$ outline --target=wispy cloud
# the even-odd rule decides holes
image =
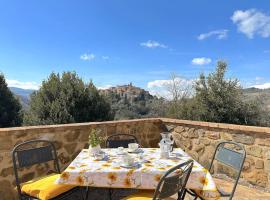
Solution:
[[[191,62],[193,65],[203,65],[210,64],[212,60],[209,58],[203,57],[199,57],[197,58],[193,58]]]
[[[102,56],[103,61],[104,60],[108,60],[109,58],[109,56]]]
[[[38,83],[34,82],[22,82],[17,80],[13,80],[7,79],[6,81],[8,85],[8,87],[15,87],[25,89],[29,89],[38,90],[40,86]]]
[[[148,42],[144,42],[140,43],[140,45],[148,48],[168,48],[168,46],[156,41],[150,40],[146,41]]]
[[[244,10],[238,10],[234,12],[231,18],[231,19],[235,25],[236,23],[239,32],[241,32],[251,39],[255,36],[253,35],[258,35],[264,38],[270,37],[270,15],[268,15],[255,9]]]
[[[94,54],[90,54],[84,53],[86,54],[82,54],[80,57],[80,59],[86,61],[90,61],[94,59],[95,59],[96,56]]]
[[[197,39],[199,40],[203,40],[208,38],[212,36],[214,36],[218,39],[223,39],[227,38],[228,30],[224,29],[222,30],[217,30],[211,31],[207,33],[203,33],[198,36]]]

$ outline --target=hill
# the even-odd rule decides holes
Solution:
[[[131,82],[130,84],[108,88],[109,89],[100,90],[100,93],[106,96],[111,104],[112,110],[114,113],[115,119],[128,119],[148,117],[158,116],[158,115],[155,109],[156,102],[159,101],[158,98],[152,95],[147,91],[141,88],[133,86]]]
[[[36,90],[24,89],[13,87],[9,87],[9,88],[14,95],[18,97],[22,105],[23,109],[26,109],[26,111],[29,107],[30,95]]]
[[[243,92],[245,96],[247,99],[248,100],[256,100],[256,98],[260,97],[260,99],[261,97],[264,103],[269,109],[270,111],[270,88],[266,89],[250,88],[245,88],[247,89],[243,89]]]

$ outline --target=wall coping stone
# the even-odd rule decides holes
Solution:
[[[220,123],[207,122],[197,121],[183,120],[167,118],[160,118],[161,121],[165,123],[170,123],[182,125],[186,125],[197,126],[222,129],[230,130],[246,132],[254,132],[264,134],[270,134],[270,128],[268,127],[249,126],[241,125],[230,124]]]
[[[96,122],[76,123],[66,124],[48,125],[32,126],[18,127],[4,128],[0,128],[0,135],[2,134],[6,134],[11,132],[33,130],[37,130],[35,131],[54,128],[57,129],[68,128],[73,129],[85,127],[86,128],[90,126],[97,125],[113,125],[127,123],[146,122],[160,122],[177,124],[182,125],[198,126],[212,128],[231,130],[235,131],[248,132],[252,132],[264,134],[270,134],[270,128],[268,127],[247,126],[243,125],[228,124],[222,123],[205,122],[199,121],[184,120],[167,118],[146,118],[142,119],[125,120],[107,121]]]
[[[145,122],[161,122],[160,118],[144,118],[142,119],[123,120],[109,121],[94,122],[78,123],[63,124],[49,125],[30,126],[16,127],[4,128],[0,128],[0,135],[2,134],[6,134],[7,132],[11,132],[33,130],[37,130],[50,129],[54,128],[56,129],[60,129],[64,128],[64,129],[68,128],[73,129],[92,126],[95,125],[112,125],[128,123]]]

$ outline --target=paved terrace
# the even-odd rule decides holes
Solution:
[[[14,145],[27,140],[34,139],[46,139],[54,141],[57,148],[59,158],[62,170],[66,168],[79,152],[83,148],[88,146],[88,136],[91,129],[96,128],[101,129],[105,137],[115,133],[127,133],[136,135],[143,147],[156,147],[160,139],[159,133],[168,130],[172,132],[177,145],[183,149],[204,166],[207,167],[210,159],[214,152],[217,143],[224,140],[230,140],[235,141],[244,145],[247,152],[247,157],[241,177],[241,182],[249,186],[239,186],[235,199],[270,199],[269,193],[263,191],[270,190],[270,128],[256,127],[225,124],[201,122],[160,118],[146,119],[101,122],[40,126],[38,126],[0,129],[0,195],[2,200],[11,200],[16,199],[16,192],[14,189],[14,178],[10,152]],[[49,171],[49,166],[45,164],[41,164],[29,169],[22,170],[23,180],[28,180],[45,174]],[[221,172],[229,176],[233,176],[230,170],[221,166],[215,166],[216,172]],[[97,194],[105,194],[101,189],[93,189],[92,198]],[[116,194],[115,199],[119,199],[119,195],[125,195],[126,191],[120,191]],[[227,183],[222,180],[222,184],[228,187]],[[101,199],[100,195],[95,199]],[[258,189],[249,188],[254,186]]]

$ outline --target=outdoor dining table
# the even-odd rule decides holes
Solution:
[[[121,166],[121,157],[118,149],[113,148],[111,149],[102,149],[108,157],[103,160],[95,160],[95,158],[89,155],[88,149],[83,149],[67,168],[61,173],[60,178],[55,182],[58,184],[62,184],[93,187],[114,188],[124,188],[147,189],[155,189],[161,177],[172,167],[188,160],[192,158],[180,148],[175,148],[168,159],[160,159],[160,148],[142,148],[140,153],[133,155],[138,163],[138,166],[131,168],[126,168]],[[214,181],[208,170],[201,166],[198,162],[194,161],[193,168],[189,179],[187,183],[186,188],[197,191],[204,199],[219,199],[220,196],[218,192]]]

